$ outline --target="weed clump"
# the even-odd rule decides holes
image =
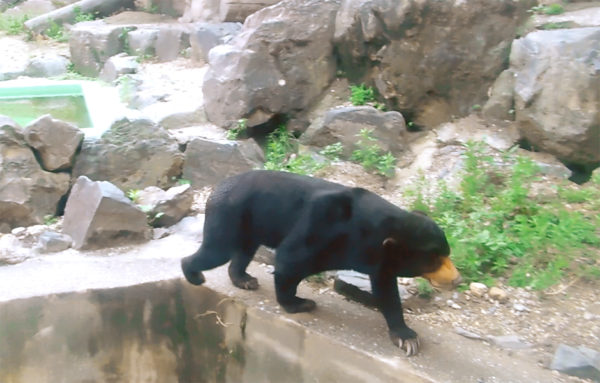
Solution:
[[[600,197],[600,183],[591,182],[589,186],[576,191],[559,187],[557,198],[544,198],[531,197],[531,186],[539,175],[539,167],[529,158],[515,155],[513,150],[505,153],[502,163],[512,164],[506,169],[486,152],[481,143],[468,143],[465,148],[463,176],[457,191],[452,191],[443,183],[439,184],[440,193],[433,198],[425,194],[425,179],[421,179],[409,194],[413,200],[411,208],[425,211],[443,227],[448,237],[453,253],[453,260],[467,282],[476,281],[493,284],[496,277],[507,277],[510,285],[538,289],[544,289],[560,281],[567,272],[586,277],[592,276],[597,268],[599,242],[598,229],[600,222],[600,204],[594,204]],[[576,202],[590,202],[591,211],[583,212],[565,206],[565,200]]]

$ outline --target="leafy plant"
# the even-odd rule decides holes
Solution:
[[[264,167],[268,170],[273,170],[286,171],[301,174],[312,174],[323,167],[326,164],[319,163],[308,154],[298,154],[296,138],[282,125],[268,135],[265,155],[266,159]]]
[[[21,34],[25,32],[25,22],[29,19],[29,15],[24,15],[19,17],[15,16],[6,16],[0,13],[0,30],[4,31],[9,35],[16,35]]]
[[[426,298],[427,299],[431,298],[434,292],[434,290],[428,281],[422,278],[416,278],[418,296],[422,298]]]
[[[415,190],[407,194],[413,201],[411,208],[426,211],[444,228],[453,252],[453,259],[466,281],[477,281],[492,285],[496,277],[506,276],[511,285],[544,289],[560,281],[567,272],[590,276],[595,274],[591,270],[597,262],[600,245],[598,230],[600,219],[600,205],[593,204],[600,196],[600,186],[592,182],[581,190],[559,189],[559,198],[548,200],[537,200],[531,197],[531,187],[540,169],[530,158],[517,156],[512,151],[506,152],[502,164],[488,153],[482,143],[468,143],[465,147],[463,175],[458,191],[452,191],[443,183],[437,184],[438,194],[432,197],[427,194],[428,183],[423,179],[416,183]],[[565,199],[588,204],[588,209],[596,209],[587,214],[565,207]]]
[[[58,221],[58,217],[57,217],[53,215],[45,215],[43,218],[44,225],[49,226],[56,223]]]
[[[551,22],[549,23],[545,23],[540,26],[540,29],[545,30],[552,30],[568,28],[570,24],[569,22]]]
[[[238,120],[237,125],[236,127],[231,129],[227,131],[226,135],[227,139],[232,140],[236,140],[242,136],[246,135],[247,131],[247,119],[243,118]]]
[[[127,191],[126,195],[132,202],[137,203],[141,194],[141,190],[137,189],[131,189]]]
[[[120,41],[123,48],[123,51],[129,55],[132,55],[131,49],[129,41],[129,32],[135,30],[135,27],[124,27],[121,31],[118,36],[119,41]]]
[[[560,4],[556,3],[552,3],[554,4],[544,5],[540,5],[532,7],[529,11],[531,13],[539,13],[547,15],[556,15],[564,13],[564,7]]]
[[[74,16],[74,22],[77,23],[88,21],[92,21],[96,19],[98,17],[92,13],[83,13],[80,6],[75,6],[73,10]]]
[[[339,161],[341,155],[343,151],[343,146],[341,142],[336,142],[336,143],[325,146],[319,153],[324,156],[330,160],[335,161]]]
[[[68,39],[68,35],[65,30],[63,26],[59,24],[52,20],[50,20],[49,23],[49,27],[46,29],[45,34],[50,38],[59,42],[66,42]]]
[[[370,102],[375,102],[375,93],[373,87],[368,87],[364,84],[359,85],[351,85],[350,88],[351,95],[350,97],[350,101],[353,105],[357,106],[364,105]]]
[[[367,171],[373,171],[383,176],[388,177],[394,176],[396,159],[390,152],[384,152],[376,143],[377,140],[372,136],[372,130],[368,129],[362,129],[358,135],[359,139],[357,146],[358,148],[354,150],[351,156],[351,160],[361,164]]]

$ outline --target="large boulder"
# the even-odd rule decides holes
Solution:
[[[25,129],[25,139],[30,146],[36,151],[44,169],[48,171],[57,171],[70,169],[73,164],[75,154],[83,139],[84,135],[82,131],[72,124],[59,120],[53,118],[49,115],[44,115],[29,124]]]
[[[308,129],[302,136],[303,143],[314,146],[323,147],[340,142],[343,147],[342,157],[348,159],[357,148],[357,144],[360,139],[360,132],[365,129],[372,132],[371,136],[376,139],[375,143],[384,151],[398,154],[406,148],[405,140],[406,128],[403,116],[398,112],[383,112],[369,106],[360,106],[358,107],[347,107],[330,109],[325,115],[324,119],[313,124]]]
[[[188,143],[185,153],[185,163],[183,169],[183,178],[191,181],[192,185],[200,187],[213,185],[230,176],[257,168],[262,167],[264,160],[262,151],[258,145],[251,139],[240,141],[221,140],[215,139],[196,138]]]
[[[82,22],[77,24],[71,29],[69,41],[71,60],[76,71],[86,76],[95,77],[99,75],[104,65],[109,58],[124,50],[124,36],[126,37],[128,30],[126,25],[120,25],[108,24],[103,20],[93,20],[95,21]]]
[[[430,127],[449,120],[451,115],[467,115],[473,105],[482,103],[486,98],[486,90],[505,66],[516,28],[528,15],[526,11],[536,2],[505,0],[491,1],[485,0],[444,1],[433,0],[413,1],[379,0],[343,0],[336,20],[335,41],[341,67],[351,79],[369,79],[393,109],[411,113],[418,124]]]
[[[228,127],[245,117],[249,127],[266,122],[276,115],[292,113],[306,108],[329,84],[335,76],[335,63],[332,40],[338,2],[331,0],[285,0],[275,5],[264,9],[247,18],[241,33],[228,44],[215,47],[209,53],[209,69],[204,79],[203,89],[206,113],[209,120],[218,126]]]
[[[516,74],[514,90],[516,119],[519,124],[521,133],[533,147],[539,150],[549,152],[565,162],[591,165],[600,162],[600,61],[600,28],[596,27],[533,32],[513,43],[510,59],[511,68]]]
[[[146,119],[132,120],[125,118],[114,123],[108,131],[104,133],[100,139],[85,139],[81,151],[77,157],[73,171],[73,177],[85,175],[94,180],[103,180],[108,181],[125,190],[132,189],[142,189],[148,186],[168,187],[174,184],[176,180],[180,175],[183,162],[183,153],[179,151],[178,142],[165,129]]]
[[[71,237],[73,241],[73,247],[77,249],[105,247],[121,243],[125,241],[139,241],[149,238],[149,228],[146,214],[132,203],[118,187],[104,180],[95,182],[84,176],[80,176],[72,189],[66,204],[63,223],[63,232]]]
[[[37,161],[33,151],[26,143],[22,128],[6,117],[0,116],[0,223],[11,227],[24,226],[43,223],[45,215],[56,215],[60,199],[68,192],[70,178],[68,174],[47,172],[42,169]]]

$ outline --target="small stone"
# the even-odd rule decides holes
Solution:
[[[508,294],[504,290],[497,287],[492,287],[489,291],[489,296],[494,300],[498,301],[502,303],[506,302],[508,299]]]
[[[488,288],[485,284],[476,282],[473,282],[469,285],[470,291],[473,295],[477,297],[481,297],[486,293],[488,292]]]
[[[454,309],[458,309],[457,310],[461,309],[461,306],[457,304],[452,300],[447,300],[447,302],[446,302],[448,306]]]
[[[62,234],[50,231],[45,231],[40,235],[39,239],[39,243],[37,248],[40,253],[48,253],[59,252],[67,249],[71,247],[72,241],[71,237],[65,234]]]
[[[529,308],[524,305],[520,303],[514,303],[513,305],[513,309],[519,312],[530,311]]]
[[[18,236],[26,233],[26,228],[24,227],[15,227],[11,232],[12,235]]]

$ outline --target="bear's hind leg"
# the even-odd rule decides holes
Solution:
[[[254,244],[247,244],[242,250],[236,251],[234,256],[232,256],[228,271],[231,280],[234,285],[239,288],[249,290],[255,290],[259,288],[258,280],[247,273],[246,269],[258,248],[258,245]]]

